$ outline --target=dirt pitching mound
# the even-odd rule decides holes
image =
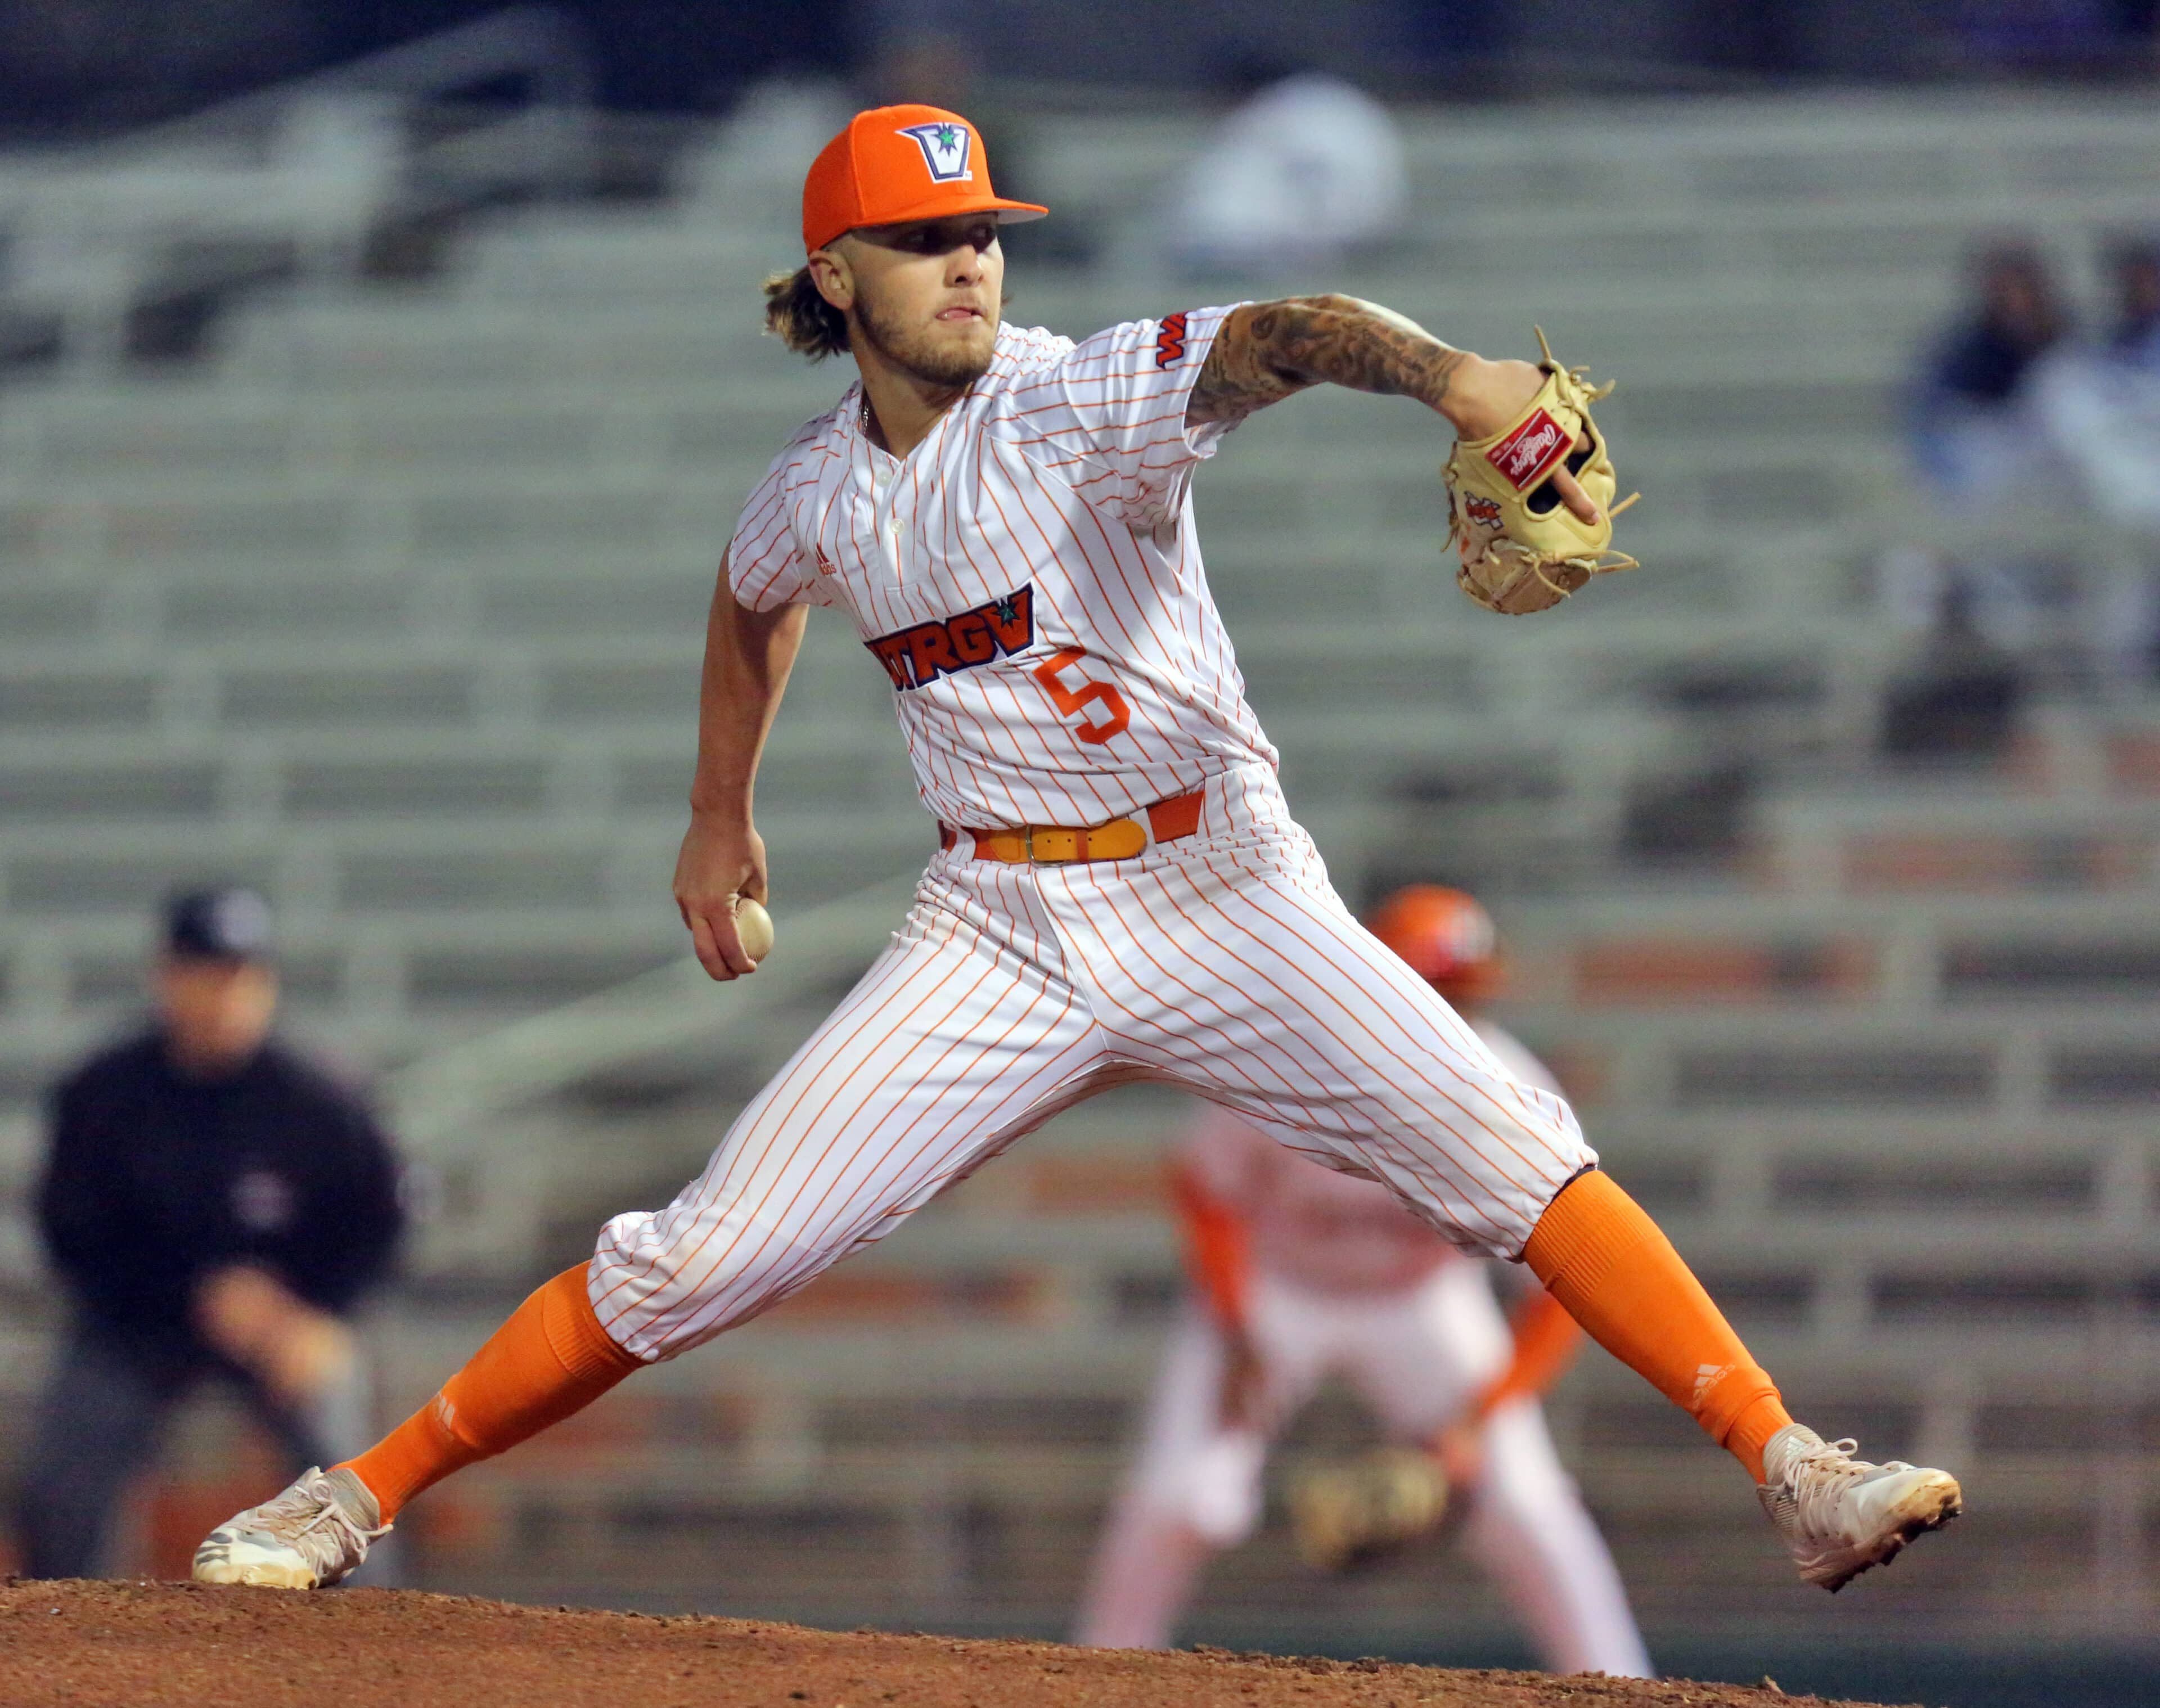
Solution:
[[[359,1708],[1600,1708],[1600,1705],[1688,1705],[1718,1708],[1820,1702],[1763,1689],[1436,1669],[1205,1651],[1160,1654],[1080,1649],[1048,1643],[818,1631],[781,1624],[703,1616],[672,1618],[526,1607],[409,1591],[357,1590],[322,1595],[179,1584],[9,1581],[0,1590],[0,1700],[10,1708],[232,1708],[233,1703],[310,1702]]]

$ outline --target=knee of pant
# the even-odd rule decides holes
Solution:
[[[1242,1435],[1218,1437],[1176,1465],[1160,1467],[1140,1484],[1137,1496],[1150,1510],[1176,1519],[1213,1547],[1228,1548],[1246,1540],[1257,1527],[1261,1513],[1260,1473],[1266,1448],[1257,1437]]]
[[[1547,1477],[1518,1467],[1490,1467],[1477,1491],[1477,1510],[1515,1527],[1534,1528],[1550,1520],[1556,1513],[1581,1507],[1579,1495],[1572,1482],[1564,1477]]]
[[[1558,1460],[1534,1407],[1521,1412],[1510,1406],[1497,1413],[1487,1429],[1485,1441],[1485,1475],[1480,1498],[1526,1513],[1549,1510],[1555,1503],[1579,1502],[1577,1486]]]
[[[640,1356],[656,1361],[669,1359],[760,1314],[813,1280],[850,1247],[752,1225],[732,1226],[734,1212],[723,1212],[715,1223],[693,1221],[670,1212],[626,1213],[605,1224],[598,1240],[596,1256],[615,1304],[610,1331]]]

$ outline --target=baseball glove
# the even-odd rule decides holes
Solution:
[[[1343,1462],[1307,1470],[1293,1480],[1288,1495],[1295,1544],[1305,1562],[1322,1572],[1347,1573],[1376,1564],[1437,1529],[1449,1513],[1450,1488],[1446,1474],[1432,1454],[1411,1449],[1386,1449]]]
[[[1610,394],[1612,384],[1592,389],[1583,380],[1587,370],[1563,368],[1554,358],[1541,329],[1536,329],[1546,382],[1519,416],[1502,431],[1482,439],[1457,442],[1443,470],[1449,497],[1450,539],[1461,555],[1456,584],[1472,600],[1498,613],[1519,615],[1547,609],[1571,594],[1595,574],[1638,567],[1634,558],[1611,550],[1612,519],[1640,495],[1612,504],[1617,481],[1604,435],[1591,419],[1589,406]],[[1595,526],[1581,523],[1564,505],[1550,476],[1564,464],[1598,508],[1601,520]]]

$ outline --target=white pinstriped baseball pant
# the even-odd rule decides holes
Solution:
[[[890,947],[732,1125],[704,1173],[662,1211],[621,1214],[603,1228],[588,1278],[595,1311],[615,1340],[648,1362],[673,1357],[779,1302],[842,1257],[890,1233],[910,1214],[1057,1112],[1109,1084],[1144,1078],[1167,1081],[1224,1104],[1316,1160],[1386,1184],[1441,1234],[1470,1251],[1513,1257],[1559,1187],[1595,1158],[1564,1101],[1514,1080],[1440,997],[1358,925],[1333,892],[1311,838],[1290,818],[1271,770],[1244,766],[1210,780],[1199,833],[1123,861],[1013,866],[950,850],[934,859]]]

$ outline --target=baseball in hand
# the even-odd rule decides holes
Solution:
[[[739,897],[735,904],[733,916],[742,950],[755,963],[761,963],[771,952],[774,941],[774,927],[766,909],[756,901],[747,897]]]

